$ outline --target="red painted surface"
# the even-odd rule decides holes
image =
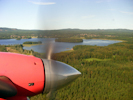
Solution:
[[[12,97],[7,99],[1,99],[0,97],[0,100],[27,100],[27,97],[21,96],[14,96],[16,97]]]
[[[5,99],[4,99],[0,98],[0,100],[7,100]]]
[[[37,58],[33,56],[29,56],[25,55],[12,53],[0,52],[0,76],[5,76],[9,78],[15,85],[15,88],[16,86],[18,92],[16,97],[17,99],[17,96],[21,97],[32,96],[41,93],[43,91],[45,78],[44,74],[44,69],[43,64],[40,58]],[[29,86],[29,83],[34,83],[34,85],[33,86]],[[15,100],[15,96],[14,99],[7,98],[9,99],[7,100]],[[1,100],[6,100],[4,99],[0,99]]]

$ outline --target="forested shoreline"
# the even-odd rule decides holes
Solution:
[[[62,35],[65,35],[72,38],[76,38],[78,37],[79,39],[84,38],[109,39],[123,40],[123,42],[113,44],[106,46],[98,46],[82,45],[74,46],[72,51],[67,52],[63,52],[57,53],[52,55],[52,59],[60,61],[68,64],[79,70],[82,74],[80,77],[73,82],[67,86],[57,91],[53,94],[54,96],[54,100],[133,100],[133,31],[129,30],[93,30],[87,31],[83,30],[81,33],[80,30],[61,30],[62,31],[55,30],[55,33],[57,32],[57,34],[49,33],[51,34],[45,36],[50,37],[53,35],[54,38],[58,37],[59,33],[62,34],[60,37],[66,37]],[[23,45],[0,45],[0,51],[9,52],[13,52],[37,56],[35,57],[45,58],[45,54],[38,53],[33,51],[34,50],[25,50],[23,49]],[[49,100],[46,98],[46,94],[39,94],[39,95],[32,97],[29,98],[32,100]],[[67,34],[72,32],[76,32],[72,34]],[[64,31],[64,33],[60,33],[61,31],[63,32]],[[38,36],[41,34],[37,34]]]
[[[64,38],[59,38],[54,40],[56,41],[54,42],[65,42],[74,43],[78,43],[83,42],[83,39],[76,39]]]

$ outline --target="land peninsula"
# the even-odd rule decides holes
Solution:
[[[28,46],[29,47],[35,45],[39,45],[43,43],[41,41],[35,42],[29,41],[27,41],[23,43],[23,46]]]
[[[74,43],[78,43],[83,42],[83,39],[76,39],[64,38],[59,38],[54,40],[56,41],[54,42],[65,42]]]

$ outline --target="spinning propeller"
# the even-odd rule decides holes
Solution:
[[[27,97],[28,96],[32,96],[36,95],[40,93],[49,93],[50,97],[53,92],[54,91],[68,84],[78,77],[79,77],[81,73],[77,70],[70,66],[64,63],[57,61],[51,59],[52,53],[54,51],[54,47],[52,43],[50,42],[48,43],[47,43],[45,48],[46,48],[47,59],[42,59],[32,56],[25,55],[12,53],[4,52],[0,52],[0,100],[28,100]]]

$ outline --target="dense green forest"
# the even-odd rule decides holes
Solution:
[[[65,42],[76,43],[83,42],[83,39],[76,39],[64,38],[59,38],[54,40],[56,41],[54,42]]]
[[[71,65],[80,71],[81,71],[82,75],[81,77],[80,77],[74,82],[68,86],[60,90],[59,90],[55,93],[55,97],[57,100],[61,98],[61,100],[71,100],[132,100],[133,98],[133,48],[133,44],[121,43],[116,43],[118,44],[114,44],[107,46],[102,47],[98,46],[76,46],[74,47],[74,51],[70,52],[64,52],[53,55],[53,59],[61,61]],[[95,59],[93,60],[88,61],[87,59]],[[93,58],[98,58],[96,59]]]
[[[22,44],[42,44],[42,42],[41,41],[35,42],[29,41],[27,41]]]
[[[107,39],[122,40],[123,42],[113,44],[106,46],[98,46],[80,45],[73,47],[73,50],[67,52],[63,52],[57,53],[52,55],[52,59],[64,62],[72,66],[81,72],[82,74],[80,77],[73,82],[67,86],[59,90],[58,90],[53,94],[54,98],[53,100],[133,100],[133,30],[124,30],[120,29],[114,30],[72,30],[69,29],[65,30],[60,30],[42,31],[42,33],[35,34],[39,37],[42,34],[47,37],[62,38],[66,36],[66,37],[75,38],[81,38],[94,39],[92,38],[99,39]],[[44,58],[45,54],[38,53],[33,51],[34,50],[24,50],[22,45],[10,45],[6,46],[4,45],[0,45],[0,51],[11,52],[16,52],[31,55],[33,55],[37,57]],[[32,97],[29,98],[32,100],[48,100],[48,98],[46,98],[46,94],[39,94],[39,95]],[[48,35],[45,34],[47,33]]]

